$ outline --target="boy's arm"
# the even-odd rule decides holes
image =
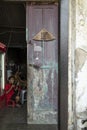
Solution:
[[[14,87],[14,85],[10,85],[12,86],[7,90],[5,91],[7,95]]]

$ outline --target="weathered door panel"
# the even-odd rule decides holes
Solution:
[[[57,124],[58,104],[58,38],[58,8],[56,5],[52,5],[46,6],[47,5],[41,6],[43,5],[37,6],[31,6],[27,5],[27,21],[26,19],[27,24],[26,33],[27,31],[26,37],[28,45],[27,46],[27,60],[28,66],[27,64],[28,74],[28,106],[27,104],[28,112],[28,123],[33,123],[31,122],[38,123],[50,124],[49,123]],[[37,41],[33,40],[33,38],[42,28],[44,28],[54,36],[56,38],[54,40],[46,41],[40,40],[42,41]],[[41,51],[36,52],[35,48],[37,46],[41,47]]]

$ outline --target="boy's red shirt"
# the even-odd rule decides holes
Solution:
[[[14,89],[12,89],[9,91],[10,92],[6,94],[6,98],[7,100],[11,99],[11,98],[14,93]],[[12,84],[6,84],[5,87],[5,92],[9,90]]]

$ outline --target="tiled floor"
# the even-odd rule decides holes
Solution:
[[[59,128],[55,125],[38,125],[32,124],[34,125],[30,124],[28,126],[27,121],[27,116],[26,103],[20,108],[10,108],[12,107],[0,109],[0,130],[56,130]]]

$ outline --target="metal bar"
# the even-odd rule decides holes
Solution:
[[[59,0],[20,0],[20,2],[55,2],[59,2]],[[15,0],[15,2],[18,2],[19,2],[19,0]],[[3,0],[5,1],[9,2],[8,1],[8,0]],[[12,1],[14,2],[14,0],[10,0],[9,1]]]
[[[68,31],[69,27],[68,29],[69,22],[68,24],[69,20],[69,0],[61,0],[60,4],[59,8],[60,6],[59,12],[60,10],[60,31],[59,29],[60,33],[60,39],[59,54],[60,52],[59,57],[60,55],[59,60],[59,87],[60,85],[59,92],[59,106],[58,104],[59,108],[59,130],[68,130]]]

